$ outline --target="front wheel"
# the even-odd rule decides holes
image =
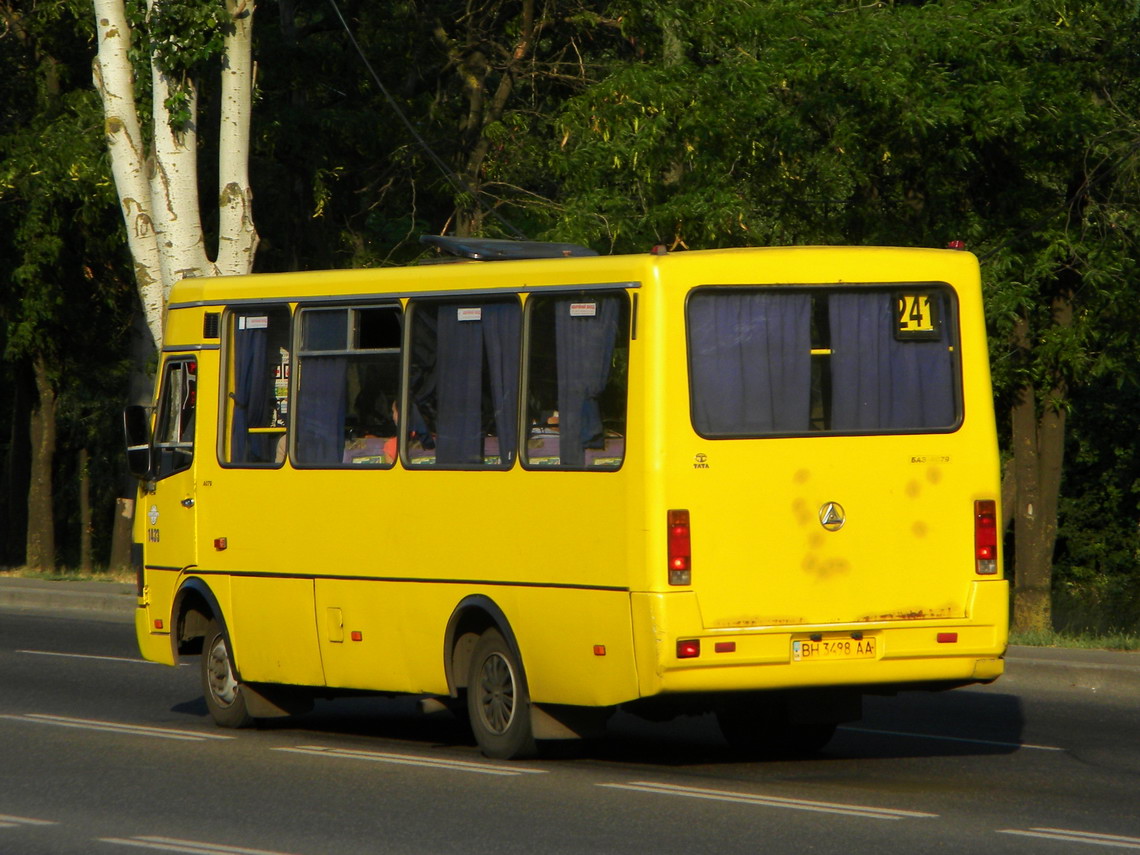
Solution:
[[[530,720],[530,701],[521,665],[514,651],[498,630],[489,629],[478,639],[471,659],[467,691],[467,705],[472,730],[483,754],[491,759],[515,759],[533,756],[537,751]]]
[[[212,717],[219,726],[229,728],[240,728],[252,726],[254,720],[248,711],[244,694],[234,672],[225,632],[218,620],[212,618],[207,627],[201,660],[201,678],[205,700]]]

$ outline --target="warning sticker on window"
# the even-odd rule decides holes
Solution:
[[[269,320],[267,316],[248,316],[239,318],[238,329],[267,329],[269,325]]]
[[[462,307],[457,309],[457,319],[459,322],[472,321],[481,321],[481,307],[470,307],[468,308]]]
[[[597,313],[597,306],[596,302],[570,303],[570,317],[594,317]]]

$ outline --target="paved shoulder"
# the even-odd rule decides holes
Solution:
[[[1056,687],[1121,692],[1140,695],[1140,652],[1011,646],[1007,654],[1006,680],[1034,679],[1049,683]]]
[[[81,610],[105,617],[130,621],[136,606],[135,585],[128,583],[104,582],[100,581],[76,582],[46,581],[13,577],[0,577],[0,608],[52,613],[50,612]]]

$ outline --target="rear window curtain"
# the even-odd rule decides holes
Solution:
[[[695,426],[702,435],[775,433],[808,431],[811,393],[811,296],[803,293],[786,294],[767,292],[731,293],[712,291],[694,295],[690,302],[691,363]]]
[[[894,300],[889,292],[830,294],[828,310],[830,319],[832,399],[832,430],[906,429],[950,426],[955,419],[953,364],[945,330],[953,328],[945,297],[941,292],[931,297],[938,300],[944,322],[940,325],[939,340],[901,341],[895,338]]]

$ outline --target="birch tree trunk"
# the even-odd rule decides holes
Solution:
[[[162,312],[172,283],[184,277],[250,273],[259,237],[253,223],[248,167],[253,74],[252,49],[252,0],[225,0],[232,26],[225,38],[221,77],[221,115],[219,127],[219,244],[211,262],[201,223],[197,162],[198,132],[196,87],[189,81],[190,120],[178,128],[172,127],[165,103],[172,84],[155,56],[151,61],[153,125],[145,135],[140,122],[134,77],[129,55],[133,36],[125,12],[124,0],[93,0],[98,36],[98,54],[93,67],[94,82],[103,102],[106,134],[114,178],[135,266],[136,281],[155,350],[162,348]],[[164,0],[148,0],[148,13]]]

